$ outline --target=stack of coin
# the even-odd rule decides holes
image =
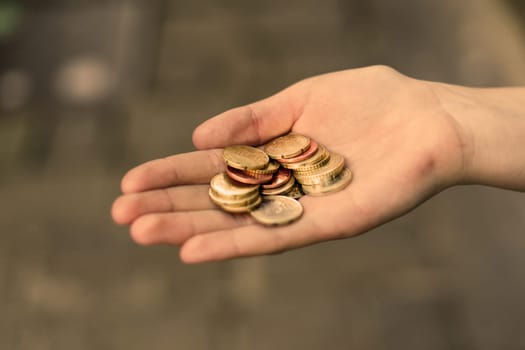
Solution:
[[[209,196],[214,203],[226,211],[234,213],[244,213],[249,212],[259,205],[262,201],[259,190],[260,184],[271,181],[273,177],[272,173],[278,170],[279,164],[270,160],[268,156],[262,151],[253,147],[241,145],[226,147],[223,153],[223,158],[227,166],[226,172],[216,175],[210,182]]]
[[[352,174],[349,169],[345,167],[344,158],[340,155],[329,151],[322,145],[303,135],[295,134],[290,134],[276,138],[264,146],[264,150],[244,145],[238,145],[226,147],[223,152],[223,159],[227,166],[226,172],[218,174],[211,180],[209,192],[209,196],[214,203],[224,210],[233,213],[250,213],[258,221],[266,225],[282,225],[298,219],[302,214],[302,205],[296,200],[305,194],[314,195],[322,195],[342,190],[351,182]]]
[[[230,177],[225,173],[220,173],[213,177],[210,183],[209,196],[213,202],[224,210],[233,213],[245,213],[249,212],[261,204],[262,200],[259,190],[259,185],[253,185],[243,184],[230,179]]]
[[[352,176],[351,171],[345,167],[344,158],[340,155],[334,152],[330,152],[323,146],[303,135],[295,134],[289,134],[277,138],[271,141],[264,146],[265,151],[271,158],[280,162],[282,167],[292,170],[296,181],[301,184],[301,188],[304,193],[310,195],[322,195],[335,192],[343,189],[350,183]]]
[[[244,184],[257,184],[261,185],[261,192],[262,196],[279,195],[289,196],[296,199],[302,197],[302,192],[298,186],[290,170],[282,168],[279,162],[269,159],[268,155],[262,150],[253,147],[237,145],[228,147],[223,151],[223,158],[227,166],[226,174],[234,181]]]
[[[283,168],[279,168],[277,172],[273,176],[272,180],[269,182],[261,185],[261,194],[265,196],[286,195],[294,198],[298,198],[303,194],[298,187],[294,177],[292,176],[292,172],[288,169]]]

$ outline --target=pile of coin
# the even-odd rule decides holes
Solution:
[[[248,212],[260,205],[262,201],[262,198],[259,191],[259,185],[252,185],[244,184],[233,181],[224,173],[220,173],[212,178],[210,183],[209,196],[214,203],[226,211],[233,213],[243,213]]]
[[[265,152],[273,159],[277,160],[283,168],[292,170],[294,177],[301,186],[302,191],[306,194],[316,196],[339,191],[346,187],[350,183],[352,176],[351,171],[345,167],[344,157],[334,152],[330,152],[323,146],[303,135],[295,134],[290,134],[274,139],[264,146]]]
[[[303,210],[301,204],[296,200],[304,194],[313,195],[322,195],[342,190],[351,182],[352,172],[345,165],[344,158],[340,155],[329,151],[323,146],[303,135],[297,134],[289,134],[277,138],[264,145],[263,149],[242,145],[231,146],[224,149],[223,159],[227,165],[226,172],[218,174],[211,180],[209,194],[212,201],[224,210],[233,213],[250,213],[259,222],[269,225],[285,224],[295,220],[301,216]]]

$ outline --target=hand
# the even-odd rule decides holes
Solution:
[[[192,263],[279,252],[323,241],[354,236],[402,215],[441,190],[461,181],[465,162],[465,139],[454,117],[444,109],[432,83],[412,79],[386,67],[372,67],[333,73],[304,80],[267,99],[242,107],[233,109],[205,122],[194,131],[193,140],[198,151],[151,161],[130,170],[122,180],[123,195],[116,200],[113,207],[113,218],[119,224],[129,224],[132,237],[139,244],[169,244],[181,246],[180,255],[183,262]],[[303,218],[289,225],[280,227],[265,227],[255,223],[249,215],[231,215],[216,208],[208,198],[208,183],[212,176],[226,169],[221,157],[222,147],[234,144],[259,145],[291,131],[309,136],[333,151],[342,154],[354,176],[351,184],[343,191],[322,197],[304,197],[300,199],[304,209]]]

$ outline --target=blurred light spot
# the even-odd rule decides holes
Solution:
[[[21,8],[19,4],[13,3],[6,3],[0,2],[0,39],[8,37],[15,32],[19,22],[21,13]]]
[[[28,101],[33,86],[32,81],[28,74],[20,70],[9,70],[0,77],[0,105],[2,109],[11,110],[24,106]]]
[[[98,102],[109,96],[114,86],[113,81],[114,81],[111,70],[108,64],[98,58],[90,57],[80,57],[69,61],[60,68],[53,83],[55,91],[60,98],[65,102],[77,104],[89,104]]]

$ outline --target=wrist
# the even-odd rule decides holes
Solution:
[[[435,91],[443,108],[454,120],[457,132],[462,145],[461,149],[462,165],[458,173],[457,183],[479,184],[517,190],[525,191],[525,88],[471,88],[437,83],[433,83]]]

